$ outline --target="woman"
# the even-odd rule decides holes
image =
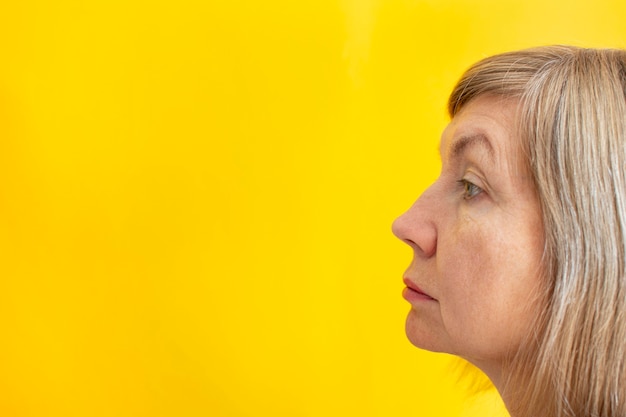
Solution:
[[[451,120],[441,139],[442,172],[438,179],[393,226],[394,234],[412,247],[415,255],[404,277],[404,297],[412,306],[405,325],[408,337],[417,347],[459,355],[482,369],[494,383],[513,417],[564,416],[626,416],[626,227],[626,51],[553,46],[502,54],[479,61],[465,73],[451,94],[448,107]]]

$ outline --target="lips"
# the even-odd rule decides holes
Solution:
[[[432,300],[436,301],[435,299],[423,291],[414,283],[407,278],[404,278],[403,281],[406,286],[405,290],[403,292],[403,296],[407,301]]]

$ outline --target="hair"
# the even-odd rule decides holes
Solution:
[[[526,417],[603,416],[626,416],[626,146],[626,51],[613,49],[588,49],[565,46],[548,46],[501,54],[484,59],[467,70],[454,89],[448,101],[448,112],[452,118],[468,103],[478,96],[487,95],[518,100],[518,137],[540,201],[544,228],[543,287],[539,296],[544,298],[544,309],[535,313],[534,331],[505,366],[510,376],[504,390],[514,401],[506,406],[513,415]]]

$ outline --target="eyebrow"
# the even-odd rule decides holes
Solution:
[[[491,144],[487,138],[484,134],[479,133],[474,135],[464,136],[457,140],[453,143],[450,152],[450,158],[457,159],[463,155],[469,147],[480,146],[487,150],[488,155],[491,160],[495,160],[495,155],[494,150]]]

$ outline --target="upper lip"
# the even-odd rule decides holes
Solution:
[[[404,284],[410,289],[419,293],[427,296],[434,299],[434,298],[424,291],[412,281],[408,278],[406,276],[403,280]]]

